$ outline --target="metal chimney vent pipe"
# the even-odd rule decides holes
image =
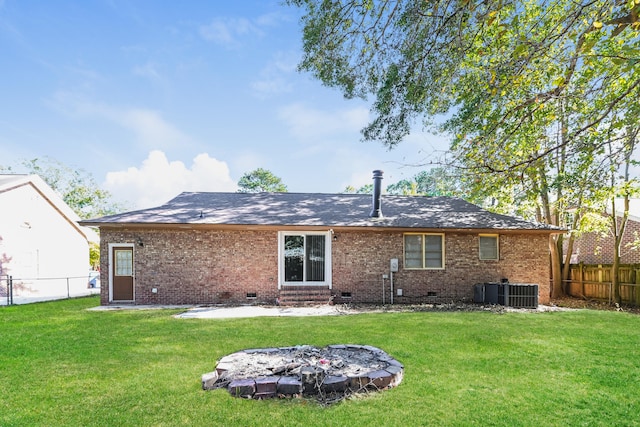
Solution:
[[[369,217],[376,218],[382,218],[381,203],[381,182],[383,178],[383,170],[373,170],[373,187],[372,206],[372,210]]]

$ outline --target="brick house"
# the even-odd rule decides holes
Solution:
[[[592,232],[584,233],[575,240],[571,257],[571,263],[574,264],[582,263],[587,264],[613,264],[614,239],[610,231],[605,232]],[[629,214],[625,233],[622,240],[620,258],[621,264],[640,264],[640,251],[635,247],[634,243],[640,239],[640,199],[630,199]],[[623,213],[623,200],[616,200],[616,206],[621,210],[616,212],[616,216],[620,224]],[[610,219],[610,211],[606,214],[608,222]]]
[[[474,299],[474,284],[507,279],[512,283],[539,284],[539,303],[549,302],[549,237],[560,229],[489,212],[460,199],[445,197],[380,196],[381,173],[375,172],[373,195],[349,194],[261,193],[254,194],[189,192],[181,194],[162,206],[84,221],[84,225],[100,227],[101,241],[102,304],[126,303],[141,304],[232,304],[292,302],[297,299],[320,302],[387,303],[434,303]]]

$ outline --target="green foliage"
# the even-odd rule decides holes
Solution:
[[[303,37],[304,56],[299,68],[311,73],[328,85],[340,88],[347,97],[372,95],[374,119],[362,132],[366,140],[378,140],[389,146],[397,145],[408,133],[414,120],[420,117],[429,124],[434,115],[446,113],[448,118],[437,129],[452,134],[452,155],[448,161],[467,170],[469,183],[477,182],[476,191],[500,198],[508,196],[501,204],[521,206],[520,200],[527,200],[528,217],[534,216],[540,190],[554,189],[562,182],[576,180],[578,191],[599,186],[602,174],[593,173],[601,161],[608,136],[618,140],[623,124],[638,129],[640,80],[636,65],[640,59],[640,25],[637,19],[640,4],[599,0],[588,4],[544,1],[418,1],[329,2],[318,0],[297,0],[288,2],[305,10]],[[541,218],[553,224],[553,218]]]
[[[462,176],[456,174],[454,169],[442,167],[435,167],[430,169],[421,171],[409,179],[405,179],[393,184],[389,184],[386,188],[386,193],[392,195],[431,196],[442,196],[461,197],[473,201],[473,195],[466,191],[466,184],[463,180]],[[342,193],[361,194],[373,194],[373,184],[367,184],[357,189],[352,186],[347,186]]]
[[[99,243],[95,242],[89,242],[89,256],[90,266],[94,267],[98,267],[100,264],[100,247]]]
[[[466,193],[464,187],[465,185],[461,176],[457,175],[455,170],[451,168],[439,167],[436,167],[420,172],[408,180],[402,180],[395,184],[390,184],[387,188],[388,194],[407,195],[439,196],[462,197],[472,199],[471,195]]]
[[[574,230],[583,223],[580,218],[588,212],[601,212],[612,194],[631,184],[619,172],[631,163],[640,128],[640,20],[640,2],[600,0],[589,2],[470,0],[340,1],[292,0],[288,3],[303,9],[303,57],[300,67],[330,86],[340,88],[346,96],[373,97],[373,119],[362,131],[365,140],[377,140],[390,147],[400,143],[417,120],[451,137],[450,153],[441,162],[461,170],[460,179],[475,200],[488,202],[490,209]],[[558,235],[553,256],[557,262],[562,250],[564,236]],[[563,223],[568,210],[574,212],[574,224]],[[554,292],[562,282],[554,272]],[[405,184],[396,191],[415,191]],[[433,119],[439,115],[444,119],[435,126]]]
[[[253,171],[244,174],[240,179],[238,183],[239,188],[238,192],[245,193],[272,192],[287,192],[287,187],[280,178],[276,176],[271,172],[262,168],[258,168]]]
[[[633,380],[640,376],[640,317],[626,313],[583,310],[547,313],[429,312],[384,313],[300,318],[283,317],[235,319],[175,319],[176,310],[145,310],[87,311],[98,303],[97,297],[0,308],[2,337],[0,356],[0,382],[3,386],[3,397],[0,403],[0,426],[100,426],[105,425],[152,426],[201,425],[281,426],[290,425],[323,426],[371,425],[400,426],[436,425],[549,426],[586,425],[637,425],[635,415],[640,413],[640,382]],[[317,346],[342,343],[369,344],[380,348],[405,365],[404,379],[398,387],[325,407],[303,399],[246,400],[231,397],[225,390],[202,391],[200,376],[215,369],[216,362],[224,356],[243,349],[307,344]]]
[[[0,167],[0,171],[15,173],[26,173],[39,175],[63,200],[69,207],[77,213],[80,218],[85,219],[118,213],[126,209],[111,200],[111,194],[107,191],[100,189],[91,174],[81,169],[74,169],[54,159],[46,157],[41,159],[37,158],[23,161],[18,170],[14,171],[12,167]]]
[[[348,185],[343,191],[343,193],[350,194],[373,194],[373,184],[367,184],[357,189],[355,187]]]
[[[379,140],[390,146],[397,144],[409,132],[413,118],[454,111],[454,121],[462,119],[472,125],[478,136],[492,135],[506,138],[514,126],[525,125],[527,115],[539,120],[552,119],[553,108],[548,108],[559,99],[571,99],[575,102],[583,102],[592,118],[597,118],[608,107],[628,103],[638,91],[638,77],[633,73],[640,54],[638,4],[600,0],[588,4],[544,1],[424,1],[418,0],[361,2],[355,1],[289,0],[289,4],[302,8],[306,13],[302,18],[304,56],[299,68],[313,74],[327,85],[340,88],[347,97],[373,95],[375,99],[373,108],[374,119],[363,132],[366,139]],[[598,123],[584,123],[588,129],[597,128]],[[616,99],[616,95],[625,95],[626,99]]]

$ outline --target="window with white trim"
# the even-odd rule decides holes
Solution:
[[[444,269],[444,234],[410,233],[404,235],[404,267],[407,269]]]
[[[283,284],[325,284],[330,282],[330,254],[328,233],[320,232],[299,233],[291,232],[280,232],[280,265],[281,279]]]
[[[488,235],[479,235],[479,260],[499,260],[499,235]]]

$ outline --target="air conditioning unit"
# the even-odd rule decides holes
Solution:
[[[490,283],[476,284],[474,287],[474,303],[481,303],[497,304],[517,308],[532,308],[534,309],[538,307],[538,284],[520,284],[504,282],[498,283]]]
[[[498,304],[516,308],[538,308],[538,284],[523,284],[505,283],[498,285]]]

